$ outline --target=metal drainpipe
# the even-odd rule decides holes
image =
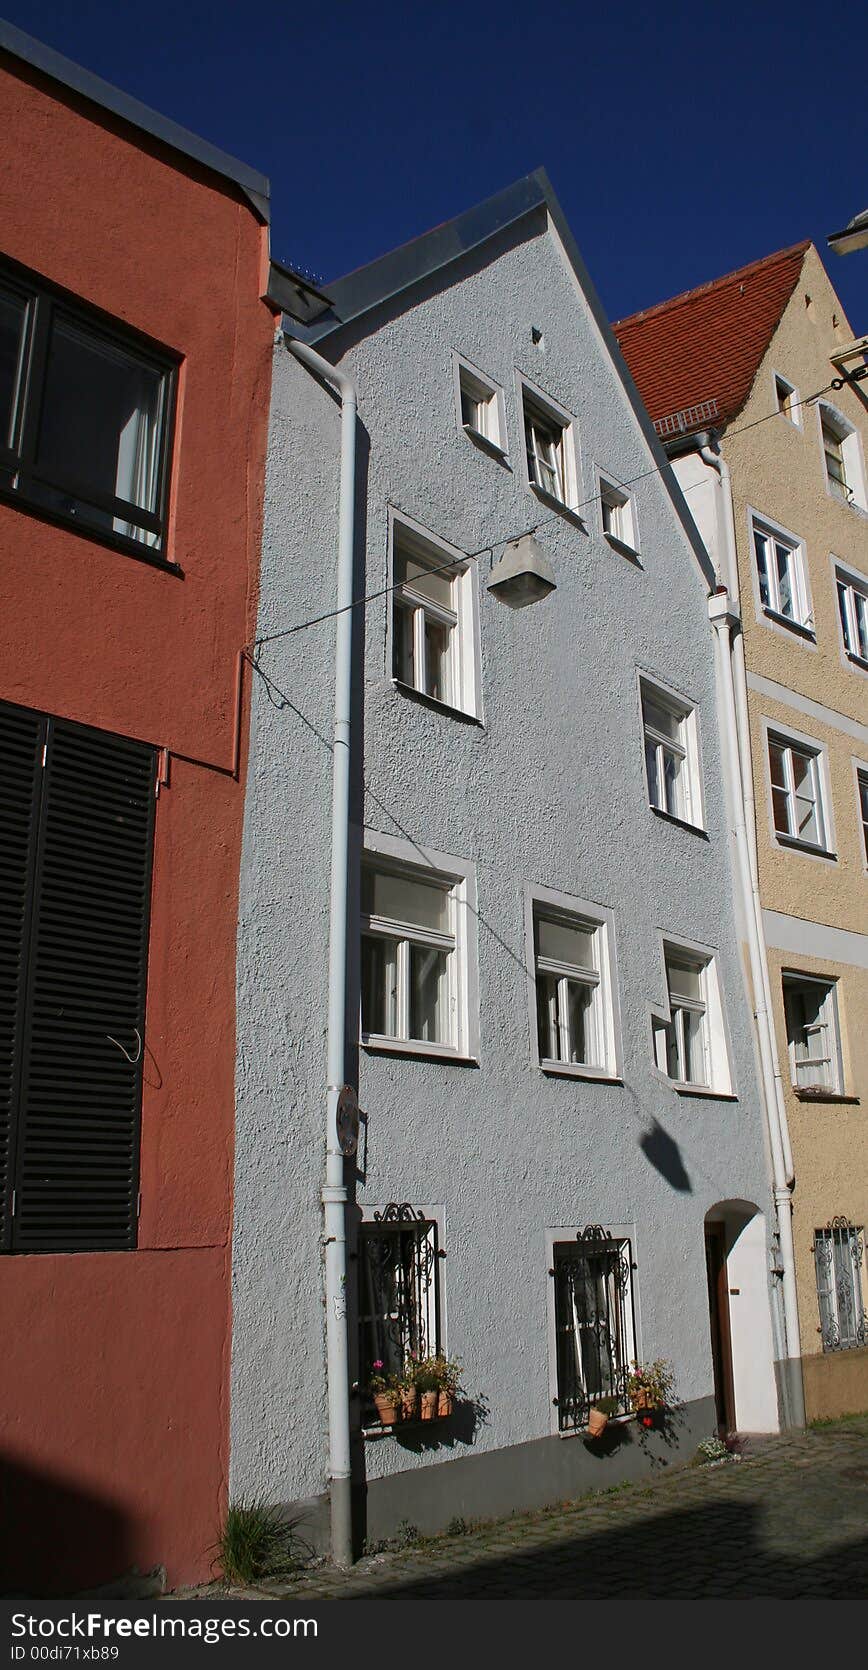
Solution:
[[[329,1431],[331,1550],[335,1565],[348,1568],[353,1562],[349,1378],[347,1317],[346,1190],[344,1162],[337,1135],[337,1105],[346,1067],[346,1024],[349,801],[351,745],[351,682],[353,627],[353,570],[357,393],[354,382],[306,344],[287,337],[287,348],[300,362],[337,388],[341,399],[341,459],[338,560],[336,594],[336,627],[328,1001],[325,1178],[321,1193],[324,1220],[327,1375]]]
[[[792,1221],[792,1162],[770,1001],[770,988],[753,839],[756,831],[749,829],[746,801],[754,817],[752,782],[747,795],[745,786],[750,768],[749,733],[739,725],[739,711],[733,667],[740,635],[732,630],[740,624],[725,586],[709,600],[709,614],[714,627],[721,687],[725,697],[725,746],[733,798],[737,859],[747,934],[760,1054],[763,1098],[772,1159],[773,1189],[781,1256],[786,1357],[795,1364],[801,1360]],[[792,1425],[804,1426],[804,1394],[800,1369],[789,1376],[784,1392],[785,1410]],[[727,576],[736,574],[733,529],[725,507],[718,517],[721,551]],[[699,447],[700,456],[717,472],[718,508],[730,481],[724,462],[708,445]],[[747,716],[746,694],[743,689],[743,726]],[[743,646],[742,661],[735,664],[744,677]]]

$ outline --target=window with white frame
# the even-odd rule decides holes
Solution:
[[[770,731],[768,735],[768,748],[774,828],[780,839],[824,851],[828,850],[826,819],[824,814],[822,776],[819,750]]]
[[[819,408],[820,426],[826,478],[829,492],[846,503],[866,509],[866,501],[863,457],[858,433],[850,423],[830,407],[821,404]]]
[[[411,1355],[420,1360],[436,1353],[441,1349],[440,1259],[437,1222],[409,1203],[390,1203],[359,1226],[358,1255],[359,1299],[359,1386],[366,1392],[373,1374],[401,1376]]]
[[[603,532],[611,540],[634,551],[637,549],[637,542],[632,500],[629,494],[601,475],[599,484],[600,488],[601,517]]]
[[[613,1399],[618,1413],[628,1414],[631,1406],[627,1387],[630,1365],[636,1353],[633,1293],[633,1265],[631,1241],[596,1225],[588,1226],[571,1241],[553,1241],[550,1277],[553,1283],[557,1421],[560,1432],[586,1427],[591,1406],[602,1398]]]
[[[361,1016],[363,1040],[392,1040],[457,1049],[459,1043],[457,1022],[458,976],[456,961],[458,928],[454,885],[446,878],[432,878],[429,873],[365,857],[361,880]]]
[[[709,1014],[709,959],[693,955],[679,946],[666,946],[665,961],[670,1017],[668,1021],[657,1019],[654,1026],[657,1067],[675,1082],[710,1088],[713,1080]]]
[[[650,804],[657,810],[696,826],[702,824],[702,813],[695,711],[669,692],[643,678],[640,682],[646,774]]]
[[[478,712],[478,693],[475,659],[474,599],[470,566],[467,561],[430,541],[402,524],[393,524],[392,662],[393,676],[398,683],[444,705],[476,717]]]
[[[764,611],[788,624],[812,630],[813,626],[807,590],[802,547],[800,542],[753,519],[753,534],[761,603]]]
[[[836,1216],[825,1228],[814,1230],[814,1254],[823,1352],[864,1347],[868,1341],[868,1319],[863,1305],[862,1286],[864,1247],[864,1229],[855,1227],[846,1217]]]
[[[531,485],[551,498],[565,505],[569,505],[570,493],[568,446],[568,425],[533,395],[526,386],[522,384],[522,397],[528,476]]]
[[[858,768],[856,773],[857,779],[858,811],[861,824],[865,862],[868,864],[868,769]]]
[[[586,1067],[604,1073],[614,1071],[606,930],[604,923],[533,902],[533,920],[538,1050],[542,1067]]]
[[[786,379],[779,374],[774,375],[775,400],[778,412],[796,425],[800,426],[799,406],[796,388]]]
[[[499,392],[497,386],[486,379],[462,360],[456,360],[459,415],[460,425],[472,439],[484,441],[498,450],[505,450],[502,431]]]
[[[868,669],[868,579],[859,579],[850,571],[837,567],[835,573],[841,629],[846,654],[851,660]]]
[[[842,1066],[835,983],[797,974],[783,974],[783,988],[790,1072],[793,1085],[799,1090],[839,1094],[842,1090]]]

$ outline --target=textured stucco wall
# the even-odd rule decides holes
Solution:
[[[767,1206],[766,1168],[748,1014],[735,934],[705,585],[658,476],[636,485],[642,569],[607,546],[592,503],[582,526],[544,509],[523,482],[516,366],[577,416],[581,500],[594,494],[594,462],[630,479],[652,463],[559,245],[538,224],[454,268],[413,307],[384,309],[339,352],[360,390],[364,567],[357,590],[388,584],[387,521],[390,504],[468,552],[540,524],[537,536],[556,569],[558,591],[542,605],[513,613],[484,591],[488,558],[478,565],[485,726],[471,725],[410,698],[393,685],[386,659],[387,601],[380,597],[365,610],[357,679],[357,747],[364,750],[364,822],[477,865],[481,1053],[478,1067],[359,1052],[359,1095],[368,1120],[361,1202],[411,1201],[442,1212],[448,1350],[464,1359],[467,1386],[488,1403],[488,1417],[468,1443],[414,1452],[389,1439],[364,1446],[368,1479],[550,1434],[546,1226],[633,1224],[639,1350],[673,1358],[683,1398],[705,1398],[712,1385],[702,1219],[714,1203],[733,1196]],[[231,1488],[294,1500],[318,1494],[326,1483],[319,1190],[322,1169],[329,791],[334,622],[326,622],[265,647],[261,663],[282,694],[255,686],[241,893]],[[337,402],[282,350],[275,361],[259,631],[262,636],[333,606],[340,437]],[[523,888],[531,881],[613,908],[620,983],[624,1086],[546,1078],[532,1063],[526,990]],[[663,999],[660,929],[716,947],[724,989],[737,1101],[678,1097],[652,1064],[649,1003]],[[646,804],[636,666],[680,688],[699,708],[709,840],[657,818]],[[510,455],[505,465],[479,451],[456,426],[451,352],[456,349],[504,387]],[[648,1134],[678,1183],[668,1182],[640,1144]]]
[[[802,407],[800,428],[780,416],[758,421],[775,410],[773,376],[776,371],[797,386],[802,400],[827,387],[835,373],[828,356],[854,336],[817,252],[812,247],[744,408],[723,443],[731,474],[748,678],[770,680],[778,689],[749,687],[761,897],[765,909],[791,919],[785,939],[800,950],[776,948],[774,924],[769,926],[769,963],[781,1065],[795,1167],[794,1226],[802,1351],[808,1357],[821,1351],[812,1233],[841,1213],[860,1227],[868,1225],[868,1037],[865,1022],[868,1011],[868,877],[853,762],[868,762],[868,676],[843,657],[832,555],[854,570],[868,575],[868,514],[833,497],[827,487],[817,406]],[[814,857],[781,847],[773,835],[766,736],[763,719],[825,746],[836,858]],[[844,1089],[857,1103],[804,1102],[792,1094],[780,974],[784,968],[836,979],[843,1054]],[[803,540],[817,642],[808,642],[760,618],[748,507],[769,516]],[[868,413],[857,393],[847,387],[826,396],[858,429],[868,462]],[[816,935],[811,923],[842,931],[838,956],[834,935]],[[806,1398],[827,1381],[806,1380]]]
[[[225,1499],[228,1462],[229,1255],[234,1101],[234,976],[243,789],[232,777],[237,653],[254,628],[273,318],[260,298],[267,233],[239,192],[16,62],[4,59],[0,74],[3,126],[15,149],[0,185],[4,253],[166,346],[181,358],[166,550],[180,573],[163,571],[8,503],[0,505],[4,608],[0,614],[0,697],[170,749],[173,757],[156,809],[141,1139],[141,1209],[137,1252],[7,1257],[0,1260],[0,1321],[7,1359],[0,1429],[4,1535],[0,1561],[6,1581],[30,1592],[70,1589],[165,1562],[172,1582],[207,1578]]]

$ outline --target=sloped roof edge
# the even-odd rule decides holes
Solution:
[[[29,65],[87,99],[237,185],[248,199],[260,219],[268,224],[270,213],[270,185],[267,177],[166,117],[4,20],[0,17],[0,49]]]

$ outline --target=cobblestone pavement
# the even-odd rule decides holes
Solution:
[[[277,1595],[312,1601],[339,1598],[436,1598],[440,1599],[674,1597],[868,1598],[868,1418],[748,1445],[741,1461],[662,1472],[646,1484],[632,1484],[541,1512],[489,1524],[461,1535],[426,1540],[415,1548],[365,1557],[348,1573],[322,1565],[287,1584],[245,1592],[260,1599]]]

